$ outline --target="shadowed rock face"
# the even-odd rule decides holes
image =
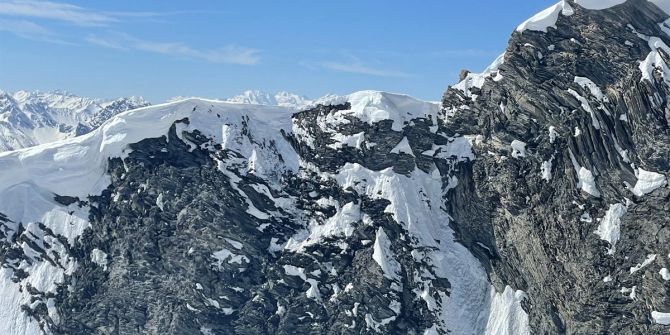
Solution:
[[[670,130],[668,126],[668,83],[657,70],[651,80],[643,79],[640,64],[652,50],[645,39],[655,36],[668,45],[670,40],[662,23],[668,16],[647,1],[629,1],[623,5],[600,11],[590,11],[573,4],[574,15],[559,17],[556,29],[550,28],[547,33],[534,31],[514,32],[500,69],[501,81],[489,77],[481,88],[472,88],[468,94],[477,94],[476,98],[467,97],[463,91],[453,88],[444,93],[443,105],[452,115],[445,126],[455,133],[483,135],[482,143],[474,148],[476,159],[450,195],[451,210],[465,241],[481,239],[494,246],[489,265],[491,280],[496,286],[511,285],[529,293],[526,307],[534,333],[623,334],[667,333],[667,327],[652,322],[651,311],[670,311],[669,287],[659,273],[660,268],[668,267],[669,239],[668,223],[669,191],[664,186],[640,197],[628,190],[637,183],[637,168],[668,175],[670,153]],[[620,237],[612,254],[608,254],[611,245],[595,234],[613,204],[628,208],[620,220]],[[579,184],[579,167],[587,169],[594,175],[598,196],[581,191]],[[604,98],[576,82],[575,77],[587,77],[603,92]],[[525,157],[513,158],[513,140],[525,142]],[[657,255],[653,262],[632,274],[632,268],[646,260],[650,255]],[[541,178],[544,162],[549,162],[550,180]],[[669,56],[661,51],[662,60],[667,61]]]

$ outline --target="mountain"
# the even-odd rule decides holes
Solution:
[[[665,334],[670,326],[668,186],[670,147],[668,58],[670,54],[670,3],[644,0],[578,1],[562,1],[522,23],[512,34],[506,52],[481,74],[464,73],[463,80],[445,91],[441,106],[399,94],[371,91],[321,99],[298,111],[292,108],[191,98],[119,113],[88,134],[62,141],[0,154],[0,333],[5,334],[542,334]]]
[[[64,91],[44,92],[38,92],[18,91],[13,93],[0,91],[0,151],[14,150],[84,134],[97,127],[112,116],[124,111],[148,105],[142,98],[138,97],[121,98],[109,101],[80,97]]]
[[[667,214],[670,137],[668,106],[668,61],[670,38],[669,3],[642,1],[579,1],[560,2],[523,23],[514,32],[504,56],[483,74],[472,74],[444,94],[443,107],[448,116],[447,132],[480,137],[473,147],[475,159],[460,173],[459,182],[447,199],[452,205],[450,213],[461,241],[482,261],[497,292],[508,286],[525,292],[523,305],[533,334],[659,334],[668,332],[670,305],[668,298],[669,239]]]
[[[280,91],[274,94],[269,93],[257,90],[247,90],[241,94],[224,100],[225,101],[244,104],[251,104],[275,106],[279,106],[297,110],[312,104],[312,101],[307,98],[307,97],[283,91]]]

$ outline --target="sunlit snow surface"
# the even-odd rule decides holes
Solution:
[[[520,32],[531,30],[546,32],[548,28],[553,27],[555,28],[559,15],[569,16],[574,14],[574,10],[566,0],[562,0],[546,9],[533,16],[519,25],[516,30]],[[575,0],[575,4],[589,10],[601,10],[606,9],[625,3],[627,0]],[[648,0],[660,8],[669,13],[670,13],[670,0]]]
[[[565,1],[560,1],[560,2],[542,11],[520,24],[516,29],[518,32],[522,32],[526,30],[532,30],[546,32],[549,27],[555,27],[559,15],[571,16],[574,12],[571,6]]]

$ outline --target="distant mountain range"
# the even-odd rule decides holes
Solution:
[[[257,90],[247,90],[241,94],[224,100],[227,101],[237,103],[276,106],[284,107],[292,109],[299,109],[312,104],[313,101],[304,96],[284,91],[280,91],[274,94],[269,93]]]
[[[124,111],[150,105],[142,97],[125,97],[112,100],[108,100],[80,97],[64,91],[41,92],[37,91],[26,91],[6,92],[0,90],[0,151],[14,150],[73,137],[87,133],[96,128],[109,118]]]
[[[97,98],[81,97],[62,90],[51,91],[47,92],[22,90],[14,92],[0,91],[0,152],[15,150],[64,139],[85,134],[98,127],[105,121],[121,112],[151,105],[144,98],[133,96],[109,100]],[[257,90],[247,90],[241,94],[228,98],[223,98],[218,100],[235,103],[263,105],[284,107],[293,110],[299,110],[310,106],[320,100],[311,100],[304,96],[284,91],[273,94]],[[182,100],[189,97],[177,96],[168,100],[168,102]]]

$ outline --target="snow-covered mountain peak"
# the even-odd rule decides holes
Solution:
[[[307,97],[284,91],[280,91],[274,94],[272,94],[258,90],[246,90],[242,94],[226,99],[226,101],[230,102],[248,104],[253,104],[275,106],[280,106],[297,110],[303,108],[312,102]]]
[[[98,128],[85,135],[57,142],[44,144],[11,152],[0,153],[0,160],[8,170],[12,166],[24,168],[29,171],[34,167],[39,168],[40,180],[58,179],[53,191],[70,182],[66,176],[61,176],[59,171],[72,170],[86,170],[92,173],[101,174],[104,169],[100,164],[110,157],[123,157],[128,144],[166,134],[173,123],[188,118],[182,130],[197,130],[225,148],[234,148],[238,151],[248,150],[238,140],[233,141],[230,136],[240,136],[242,127],[257,127],[243,131],[261,140],[267,133],[270,139],[283,143],[281,132],[288,133],[292,131],[291,115],[295,113],[293,109],[279,106],[259,105],[190,97],[171,102],[139,108],[120,113],[103,122]],[[338,112],[332,117],[346,123],[344,116],[349,115],[371,124],[384,120],[393,120],[393,130],[400,130],[412,119],[424,117],[436,117],[439,111],[439,105],[418,100],[407,95],[375,91],[361,91],[343,96],[331,96],[318,101],[322,105],[334,105],[349,104],[352,108]],[[72,195],[83,197],[95,192],[83,191],[77,192],[73,191]],[[51,169],[45,170],[44,165],[36,161],[53,161]],[[142,98],[128,98],[114,101],[119,102],[127,101],[144,102]],[[288,150],[280,151],[286,160],[293,155]],[[285,161],[287,168],[296,169],[295,162]],[[11,177],[4,183],[16,183],[21,181]],[[22,175],[36,177],[30,171]],[[100,186],[97,181],[90,184]],[[83,178],[80,174],[75,178]]]
[[[146,138],[159,137],[166,134],[173,123],[188,117],[181,130],[197,130],[218,144],[229,142],[229,147],[235,142],[228,136],[238,136],[244,120],[250,128],[259,123],[258,129],[246,129],[259,138],[265,134],[276,140],[281,138],[280,130],[290,131],[290,111],[284,108],[268,106],[253,106],[196,98],[188,98],[183,100],[135,109],[121,113],[104,122],[100,127],[85,135],[65,140],[9,152],[0,153],[0,161],[6,173],[0,179],[0,188],[38,178],[37,185],[55,193],[65,187],[72,196],[83,197],[100,192],[105,187],[104,174],[107,159],[113,157],[124,157],[128,144],[138,142]],[[64,174],[63,171],[77,171],[75,175]],[[290,157],[290,153],[284,153],[285,157]]]
[[[101,192],[106,186],[105,174],[107,159],[114,157],[126,157],[128,145],[149,138],[156,138],[167,134],[171,126],[178,125],[178,134],[184,131],[197,131],[213,141],[209,145],[216,145],[242,153],[249,157],[260,154],[264,145],[273,141],[274,153],[281,156],[281,166],[266,167],[268,175],[273,169],[297,171],[297,163],[294,152],[286,142],[283,135],[299,130],[293,126],[291,116],[295,111],[285,107],[226,102],[199,98],[186,98],[181,100],[130,110],[113,116],[86,135],[9,152],[0,153],[0,165],[5,172],[0,177],[0,191],[22,183],[30,182],[40,189],[55,193],[68,189],[68,195],[82,198]],[[346,123],[345,116],[354,117],[370,124],[384,120],[393,120],[393,130],[401,130],[411,119],[436,117],[439,111],[439,105],[418,100],[406,95],[374,91],[360,91],[345,96],[331,97],[318,102],[323,105],[334,105],[349,104],[352,108],[332,114],[333,123]]]
[[[226,99],[226,101],[236,103],[246,104],[269,105],[276,105],[277,103],[276,99],[269,93],[257,90],[246,90],[242,94]]]
[[[350,109],[337,112],[340,117],[350,115],[370,124],[383,120],[393,120],[393,130],[400,130],[411,119],[422,117],[436,117],[440,110],[440,105],[436,103],[419,100],[407,95],[371,90],[365,90],[342,96],[330,95],[316,100],[312,102],[311,106],[322,105],[337,105],[348,103],[352,106]],[[343,118],[340,122],[347,122]]]
[[[568,17],[574,14],[577,7],[589,10],[604,10],[621,5],[626,5],[635,6],[644,1],[651,2],[670,16],[670,0],[561,0],[561,1],[536,14],[522,23],[517,27],[516,31],[521,33],[527,30],[531,30],[545,32],[550,28],[556,28],[556,23],[560,16],[564,16]]]
[[[0,123],[0,151],[12,150],[72,137],[86,133],[114,115],[124,111],[148,105],[146,101],[140,97],[121,98],[114,100],[108,100],[80,97],[62,90],[48,92],[20,90],[12,93],[8,92],[0,92],[0,121],[5,121]]]

